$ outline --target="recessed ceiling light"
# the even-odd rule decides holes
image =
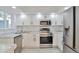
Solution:
[[[26,15],[23,13],[22,12],[20,16],[22,19],[26,18]]]
[[[41,12],[40,14],[39,12],[37,15],[37,18],[41,18],[42,16]]]
[[[14,9],[16,9],[16,7],[14,6],[11,7]]]
[[[55,13],[51,13],[50,15],[53,19],[55,17]]]

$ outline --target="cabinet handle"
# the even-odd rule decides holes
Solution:
[[[33,38],[34,41],[36,41],[36,38]]]

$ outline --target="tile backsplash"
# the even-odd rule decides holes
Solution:
[[[40,30],[40,26],[17,26],[17,28],[15,29],[0,29],[0,34],[7,34],[16,33],[20,33],[33,32],[39,32]],[[51,26],[50,28],[51,32],[63,32],[63,26]]]

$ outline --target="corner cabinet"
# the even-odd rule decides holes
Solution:
[[[27,33],[23,33],[23,43],[22,41],[23,48],[39,48],[40,43],[39,38],[39,33],[38,32],[34,33],[36,32],[29,32]]]

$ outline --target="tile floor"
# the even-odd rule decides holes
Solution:
[[[21,52],[22,53],[61,53],[61,51],[57,48],[43,48],[35,49],[31,49],[23,48]]]

